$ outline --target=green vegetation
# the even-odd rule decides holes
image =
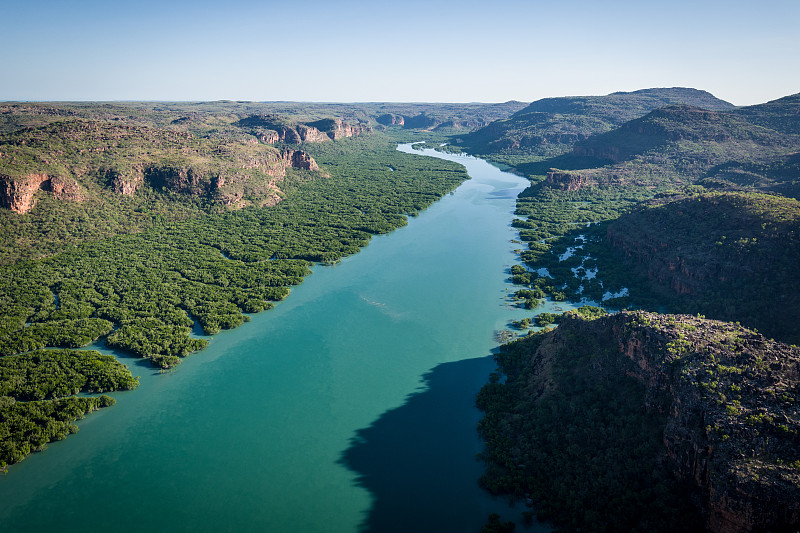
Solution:
[[[488,446],[483,455],[488,470],[480,482],[491,492],[532,499],[537,515],[571,531],[668,531],[697,529],[718,509],[750,508],[740,519],[764,530],[796,529],[800,472],[798,464],[800,426],[794,397],[799,383],[796,370],[800,355],[797,348],[773,341],[741,326],[689,316],[628,313],[605,315],[593,309],[583,310],[595,319],[576,313],[562,314],[558,330],[536,333],[503,346],[496,356],[499,370],[477,396],[478,406],[487,413],[478,427]],[[706,474],[698,476],[698,463]]]
[[[738,325],[756,326],[770,337],[798,342],[797,314],[798,202],[775,193],[800,198],[798,95],[735,111],[697,101],[667,102],[646,110],[620,98],[594,97],[545,100],[465,138],[465,149],[511,165],[531,178],[532,185],[519,196],[514,224],[527,246],[511,271],[511,281],[522,287],[513,298],[534,309],[542,298],[597,303],[610,308],[634,307],[672,312],[699,313],[738,324],[639,313],[631,319],[601,318],[594,327],[574,314],[539,313],[533,320],[538,327],[560,324],[556,333],[537,333],[505,346],[497,357],[500,369],[477,399],[486,413],[480,429],[487,443],[487,472],[481,482],[491,491],[533,500],[538,514],[569,530],[685,529],[703,524],[685,497],[691,491],[681,483],[702,479],[685,465],[665,465],[665,441],[671,457],[691,457],[693,450],[669,448],[691,440],[696,449],[713,449],[711,467],[717,494],[748,493],[741,505],[756,510],[742,520],[769,531],[797,522],[790,509],[773,518],[775,508],[796,509],[797,461],[796,378],[786,374],[797,354]],[[672,388],[693,411],[667,423],[669,397],[645,385],[665,381],[667,375],[681,383]],[[636,338],[621,351],[636,352],[638,343],[662,342],[650,352],[654,361],[625,361],[619,353],[629,334]],[[662,375],[632,379],[644,369],[666,365]],[[704,512],[720,504],[704,491]],[[682,471],[678,480],[669,475],[671,467]],[[699,419],[712,422],[703,427],[691,425]],[[672,441],[664,427],[680,433]],[[628,114],[614,119],[614,108]]]
[[[350,124],[323,114],[324,105],[224,103],[210,104],[4,104],[0,124],[0,201],[18,212],[0,208],[0,400],[0,469],[78,429],[71,423],[94,409],[113,404],[113,398],[66,397],[74,394],[131,389],[138,383],[115,358],[85,351],[41,349],[47,347],[77,348],[103,338],[106,345],[147,359],[156,367],[169,368],[210,342],[192,335],[195,323],[208,335],[237,326],[288,295],[290,287],[301,282],[314,262],[330,264],[365,247],[372,235],[388,233],[459,185],[467,176],[458,164],[399,153],[395,148],[395,139],[414,140],[420,136],[409,129],[363,135],[375,121],[362,109],[347,107]],[[290,146],[285,138],[274,148],[251,136],[255,118],[279,108],[287,114],[276,121],[319,141]],[[352,124],[361,124],[365,131],[354,131]]]
[[[103,355],[96,351],[56,350],[40,350],[33,352],[0,358],[0,396],[9,396],[21,401],[30,401],[60,398],[84,392],[101,392],[134,389],[139,381],[132,377],[130,371],[112,356]]]
[[[573,143],[573,154],[531,164],[517,164],[517,169],[547,173],[532,176],[533,185],[519,196],[515,224],[528,247],[519,254],[526,268],[512,268],[512,282],[542,292],[553,300],[588,301],[614,308],[632,307],[705,314],[715,318],[739,321],[782,339],[797,342],[794,270],[790,265],[796,262],[796,201],[756,193],[756,189],[790,194],[800,182],[796,154],[800,144],[794,125],[798,98],[789,97],[774,102],[733,111],[709,111],[682,105],[655,110],[612,131]],[[558,163],[574,170],[546,170]],[[775,306],[776,297],[786,305]]]
[[[385,233],[406,224],[405,214],[420,212],[467,177],[457,164],[397,152],[389,138],[375,135],[315,145],[310,149],[331,177],[308,180],[308,171],[292,170],[284,178],[286,198],[276,206],[206,214],[175,222],[163,222],[139,233],[67,247],[63,252],[45,260],[20,261],[3,268],[0,284],[0,301],[5,303],[0,324],[0,345],[6,354],[46,346],[81,346],[116,329],[108,337],[107,344],[147,358],[159,367],[173,366],[182,357],[205,346],[207,340],[190,338],[192,322],[198,321],[208,335],[237,326],[248,319],[244,313],[260,312],[287,295],[289,286],[299,283],[308,272],[309,262],[334,262],[361,249],[373,234]]]
[[[482,456],[488,467],[480,483],[493,494],[509,494],[515,499],[532,499],[537,518],[554,522],[560,528],[585,531],[671,531],[696,529],[698,517],[685,494],[685,488],[673,480],[666,465],[657,461],[661,453],[664,421],[660,416],[648,416],[642,411],[645,388],[626,374],[626,363],[614,357],[614,347],[611,335],[586,337],[561,324],[558,335],[567,335],[565,345],[556,344],[555,332],[540,332],[505,345],[495,357],[505,381],[495,378],[482,389],[477,399],[478,407],[486,413],[478,428],[487,448]],[[603,368],[602,379],[598,379],[598,368]]]
[[[33,452],[43,450],[48,442],[60,440],[79,429],[72,422],[97,409],[113,405],[115,400],[105,395],[96,398],[78,397],[49,401],[16,402],[12,397],[0,396],[0,471],[5,470],[7,466],[17,463]]]
[[[138,378],[134,378],[126,367],[111,356],[94,351],[58,350],[40,350],[19,355],[11,355],[0,358],[0,470],[23,459],[32,452],[41,450],[49,442],[61,439],[79,429],[71,423],[91,411],[114,404],[114,400],[108,396],[92,397],[67,397],[81,392],[90,393],[134,389],[138,384]]]
[[[462,143],[471,154],[482,155],[515,166],[525,163],[558,156],[570,152],[574,144],[594,134],[610,131],[628,121],[643,116],[652,110],[673,104],[687,104],[710,109],[729,109],[733,106],[712,96],[707,92],[683,88],[666,89],[647,89],[628,93],[620,92],[602,96],[564,97],[542,99],[517,112],[508,119],[497,121],[462,138]]]

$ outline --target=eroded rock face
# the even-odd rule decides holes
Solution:
[[[34,194],[40,190],[51,192],[55,197],[61,200],[82,201],[83,197],[80,186],[74,179],[59,176],[51,177],[44,173],[32,173],[15,179],[8,176],[0,176],[0,206],[7,208],[19,214],[23,214],[29,211],[35,204]]]
[[[581,174],[572,172],[562,171],[556,169],[552,169],[547,173],[544,185],[554,189],[569,191],[574,191],[593,184],[586,177]]]
[[[537,421],[553,422],[540,411],[556,408],[547,404],[565,381],[590,382],[599,398],[616,394],[625,375],[643,385],[625,398],[626,406],[633,404],[660,429],[663,446],[647,447],[625,437],[622,441],[606,440],[604,446],[633,446],[632,459],[668,466],[682,486],[682,490],[699,509],[707,530],[716,533],[800,531],[800,413],[796,396],[800,386],[800,348],[773,340],[737,324],[715,321],[688,315],[665,315],[641,312],[624,312],[588,320],[575,313],[565,314],[555,330],[520,339],[509,348],[510,357],[499,360],[507,379],[503,391],[510,400],[492,414],[509,441],[498,457],[509,458],[498,471],[508,479],[523,479],[514,489],[525,490],[525,467],[541,450],[536,447]],[[571,426],[585,415],[571,417],[569,408],[558,410],[564,442],[570,442]],[[615,419],[617,412],[598,413],[599,420]],[[597,457],[607,457],[608,449],[596,449]],[[594,461],[586,454],[586,463]]]
[[[144,167],[137,165],[129,172],[123,173],[113,170],[107,170],[105,174],[114,192],[124,195],[129,196],[133,195],[140,186],[144,184]]]
[[[399,115],[388,113],[377,118],[376,120],[379,124],[386,125],[404,125],[405,120],[403,115]]]
[[[80,201],[84,200],[80,185],[79,185],[75,179],[56,176],[50,179],[49,189],[57,199],[61,200]]]
[[[356,136],[373,131],[368,124],[359,122],[353,123],[347,122],[337,118],[324,119],[307,123],[289,124],[276,115],[254,115],[238,121],[238,125],[247,129],[262,142],[268,144],[279,142],[290,144],[298,144],[302,142],[325,142],[342,138]]]
[[[285,177],[287,167],[319,172],[317,162],[305,151],[291,149],[279,150],[261,144],[253,138],[242,140],[222,139],[200,140],[187,133],[104,122],[79,120],[54,123],[44,127],[25,129],[4,138],[0,155],[0,206],[22,214],[33,208],[37,195],[50,194],[57,200],[81,201],[90,196],[94,198],[104,187],[124,196],[135,195],[142,186],[189,196],[204,196],[227,205],[238,206],[244,203],[272,205],[284,197],[276,183]],[[265,140],[285,139],[290,142],[331,140],[328,134],[310,125],[303,125],[297,130],[287,127],[264,131]],[[256,128],[263,128],[265,119],[258,117],[244,124]],[[333,126],[346,133],[348,129],[340,122],[332,121]]]
[[[12,178],[9,176],[0,176],[0,205],[20,214],[27,212],[34,206],[34,193],[41,188],[44,183],[49,181],[50,177],[46,174],[40,173],[33,173],[17,178]]]
[[[657,398],[666,392],[668,402],[646,402],[646,408],[663,411],[668,417],[664,433],[665,450],[679,477],[693,482],[703,494],[708,530],[720,533],[740,533],[756,531],[794,531],[800,528],[800,469],[784,463],[786,457],[794,457],[800,449],[800,440],[795,433],[800,426],[797,416],[796,399],[790,400],[785,395],[800,385],[800,349],[770,339],[734,324],[709,321],[689,316],[672,316],[647,313],[624,313],[607,319],[618,342],[620,353],[635,363],[631,374],[646,385],[648,398]]]
[[[342,138],[355,136],[372,131],[368,124],[360,123],[352,123],[346,122],[338,118],[325,119],[310,123],[307,126],[313,127],[326,134],[328,138],[334,140]]]
[[[302,124],[297,126],[296,130],[302,142],[322,142],[329,141],[330,137],[313,126],[303,125]]]
[[[287,162],[290,167],[303,169],[306,170],[320,170],[315,160],[306,152],[299,150],[284,149],[282,156],[283,160]]]

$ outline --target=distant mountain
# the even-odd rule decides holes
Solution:
[[[739,108],[733,111],[733,114],[740,116],[749,122],[784,133],[800,135],[800,93],[792,95],[762,104]]]
[[[510,101],[502,103],[487,104],[481,103],[453,104],[430,104],[420,103],[398,104],[383,104],[379,107],[385,113],[375,116],[375,120],[380,124],[386,126],[401,126],[405,129],[414,129],[443,131],[474,130],[485,126],[496,120],[507,118],[526,106],[525,102]]]
[[[629,121],[614,130],[596,135],[574,144],[571,154],[545,161],[539,165],[578,171],[567,178],[554,174],[551,181],[558,189],[596,184],[629,183],[657,186],[692,183],[702,180],[713,186],[722,185],[726,188],[756,188],[796,196],[800,191],[797,154],[800,149],[800,135],[793,132],[800,131],[800,99],[795,96],[761,105],[726,111],[712,111],[686,105],[674,105],[654,110],[642,117]]]
[[[735,108],[732,104],[716,98],[708,92],[689,88],[657,88],[628,92],[618,92],[603,96],[579,96],[542,99],[534,102],[507,119],[494,122],[462,138],[462,144],[476,154],[523,154],[550,157],[569,152],[573,144],[595,134],[607,132],[631,120],[645,115],[652,110],[675,104],[684,104],[711,110],[726,110]]]

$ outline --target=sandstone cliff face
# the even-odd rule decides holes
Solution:
[[[338,118],[324,119],[313,122],[296,124],[289,124],[279,117],[274,115],[254,115],[238,121],[238,125],[247,129],[262,142],[268,144],[279,142],[290,144],[298,144],[302,142],[325,142],[342,138],[355,136],[371,132],[371,127],[367,124],[359,122],[355,123],[349,123]]]
[[[619,353],[634,363],[630,374],[647,386],[646,408],[667,414],[668,421],[664,431],[664,447],[678,477],[693,481],[703,494],[708,530],[721,533],[735,533],[755,531],[789,531],[800,527],[800,465],[790,466],[786,461],[800,452],[798,400],[793,397],[800,384],[800,349],[774,341],[734,324],[709,321],[689,316],[669,316],[646,313],[623,313],[603,320],[619,345]],[[654,401],[666,392],[668,401]]]
[[[46,174],[34,173],[14,179],[8,176],[4,176],[0,177],[0,202],[2,202],[2,206],[8,208],[17,213],[25,213],[33,207],[34,201],[33,197],[35,192],[40,188],[42,184],[50,179]]]
[[[144,165],[135,165],[133,169],[129,172],[123,173],[113,170],[106,170],[106,179],[109,181],[114,192],[124,195],[129,196],[133,195],[136,191],[144,182]]]
[[[545,186],[554,189],[569,191],[574,191],[594,184],[595,183],[586,176],[575,172],[562,171],[555,169],[551,169],[547,174],[544,183]]]
[[[380,124],[385,125],[404,125],[405,120],[403,115],[397,115],[390,113],[382,115],[375,120]]]
[[[352,123],[346,122],[338,118],[325,119],[307,124],[306,127],[313,127],[326,134],[328,138],[334,140],[347,137],[357,136],[372,131],[368,124],[360,123]]]
[[[316,127],[301,124],[297,126],[296,130],[302,142],[322,142],[329,141],[330,137],[317,129]]]
[[[119,194],[129,196],[146,187],[194,196],[206,196],[215,201],[235,207],[252,204],[273,205],[283,197],[276,183],[285,176],[287,167],[319,172],[319,166],[310,155],[300,150],[285,149],[281,151],[261,145],[256,141],[209,141],[197,139],[185,133],[95,122],[77,121],[52,124],[40,129],[29,129],[0,140],[0,205],[21,214],[28,212],[34,205],[37,194],[50,194],[58,200],[81,201],[107,187]],[[307,138],[329,137],[310,126],[301,130]],[[34,172],[24,172],[29,168],[36,168]]]
[[[319,168],[315,160],[306,152],[299,150],[284,149],[281,155],[283,160],[286,162],[288,167],[297,168],[314,171],[319,169]]]
[[[607,241],[626,259],[625,268],[649,290],[663,298],[680,302],[694,302],[690,309],[720,318],[739,321],[779,339],[794,343],[800,338],[796,325],[800,319],[800,293],[795,289],[800,279],[794,266],[800,259],[800,242],[796,231],[800,220],[800,202],[792,199],[749,193],[705,193],[693,196],[679,195],[657,199],[618,219],[607,227]]]
[[[61,200],[82,201],[83,197],[80,186],[74,179],[57,176],[52,177],[44,173],[31,173],[14,179],[9,176],[0,176],[0,206],[7,208],[19,214],[23,214],[30,210],[35,204],[34,194],[39,190],[48,191]]]
[[[555,330],[516,341],[508,350],[512,357],[498,360],[511,392],[494,397],[506,398],[500,411],[492,410],[492,423],[509,443],[491,451],[504,460],[500,472],[507,479],[524,480],[512,489],[525,491],[526,466],[539,454],[563,453],[577,461],[593,462],[592,456],[558,448],[574,441],[576,419],[607,432],[588,448],[599,458],[609,457],[609,451],[596,446],[636,448],[635,460],[668,466],[682,486],[694,487],[690,494],[683,489],[684,498],[699,506],[706,529],[714,533],[734,533],[800,530],[800,358],[800,348],[777,342],[736,324],[714,321],[687,315],[663,315],[641,312],[625,312],[589,320],[572,313],[565,315]],[[617,415],[608,399],[624,391],[624,408],[640,403],[637,416],[649,418],[655,431],[663,427],[661,442],[610,439]],[[552,402],[560,388],[569,387],[578,382],[578,396],[585,388],[593,402],[600,398],[608,412],[569,411],[586,405],[584,398],[562,398],[570,406],[561,408]],[[538,428],[535,421],[553,422],[541,412],[555,412],[564,429]],[[546,432],[551,448],[532,446],[540,432]],[[621,378],[626,376],[642,385],[627,390]],[[590,472],[596,466],[578,464],[573,473]],[[639,426],[629,413],[623,415],[627,423]],[[576,480],[577,486],[592,484],[595,480]],[[644,442],[653,442],[652,456]]]
[[[143,169],[143,182],[117,180],[125,186],[131,183],[146,183],[157,189],[164,188],[178,193],[196,196],[208,196],[225,205],[236,208],[244,207],[252,203],[248,198],[257,199],[258,206],[274,205],[280,201],[283,196],[278,184],[285,175],[287,167],[311,171],[320,171],[316,162],[307,152],[285,148],[276,157],[271,153],[249,156],[240,156],[237,161],[238,170],[220,173],[202,166],[165,166],[153,165]]]

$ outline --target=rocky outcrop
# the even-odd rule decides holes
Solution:
[[[301,124],[297,126],[296,130],[302,142],[322,142],[329,141],[330,137],[316,128],[317,127]]]
[[[664,446],[678,476],[695,484],[703,495],[708,530],[721,533],[741,533],[755,531],[788,531],[800,528],[800,464],[790,465],[800,452],[800,424],[794,394],[800,384],[800,349],[774,341],[734,324],[714,322],[688,316],[670,316],[640,313],[623,313],[597,324],[609,328],[619,345],[619,352],[633,362],[631,374],[647,386],[647,398],[652,399],[667,394],[667,403],[645,402],[647,408],[662,410],[669,417],[664,433]]]
[[[111,186],[114,192],[127,196],[133,195],[136,191],[144,182],[144,165],[135,165],[130,171],[124,172],[113,169],[106,169],[104,173],[107,181]]]
[[[238,125],[247,129],[263,143],[270,144],[281,142],[288,144],[298,144],[302,142],[321,142],[359,135],[373,131],[369,125],[361,122],[355,123],[346,122],[338,118],[324,119],[307,123],[291,124],[276,115],[254,115],[238,121]]]
[[[505,385],[487,385],[478,400],[502,398],[501,403],[489,404],[490,422],[503,433],[507,443],[491,449],[494,457],[509,458],[498,472],[507,479],[520,479],[509,487],[517,491],[533,490],[525,485],[525,468],[538,456],[565,453],[587,465],[577,465],[571,475],[598,470],[593,458],[619,457],[600,446],[631,448],[631,460],[669,467],[664,476],[677,480],[685,500],[699,506],[706,529],[715,533],[734,533],[800,530],[800,413],[796,394],[800,388],[800,348],[775,341],[737,324],[714,321],[695,316],[624,312],[588,320],[572,312],[564,315],[555,330],[521,339],[503,348],[498,363],[506,376]],[[575,424],[579,423],[609,432],[575,452],[558,448],[575,442]],[[639,443],[621,435],[619,442],[613,437],[617,416],[633,427],[643,424],[651,428]],[[549,423],[549,412],[557,413],[560,428],[537,428],[536,422]],[[603,402],[595,415],[578,410],[588,398],[590,404]],[[553,449],[533,436],[545,431]],[[577,479],[574,486],[587,486],[598,481]],[[624,394],[624,401],[615,408],[611,398]],[[620,486],[621,494],[637,484],[632,479],[629,487]],[[570,395],[557,395],[566,387]],[[594,516],[604,524],[608,517]],[[625,385],[631,378],[638,386]],[[620,495],[608,494],[610,501]]]
[[[49,188],[50,191],[58,200],[82,201],[84,198],[79,185],[75,179],[56,176],[50,179]]]
[[[411,129],[431,129],[441,123],[441,121],[435,117],[427,114],[423,112],[423,113],[413,116],[405,116],[404,124],[404,128]]]
[[[189,196],[202,197],[234,207],[246,205],[273,205],[284,197],[277,184],[286,174],[287,167],[313,171],[324,177],[315,160],[307,152],[288,148],[281,150],[266,146],[251,138],[240,140],[225,138],[199,139],[188,133],[95,121],[63,121],[40,128],[28,128],[0,138],[0,205],[21,214],[27,212],[33,207],[37,194],[48,194],[58,200],[81,201],[88,197],[102,201],[101,190],[107,188],[120,195],[133,196],[143,187]],[[300,132],[306,140],[330,140],[328,135],[311,126],[303,126],[296,130],[288,127],[269,133],[300,141]],[[25,173],[28,168],[37,171]]]
[[[554,189],[568,191],[574,191],[594,184],[590,179],[580,173],[551,169],[547,174],[544,182],[544,186]]]
[[[34,193],[41,188],[44,183],[51,179],[47,174],[37,173],[32,173],[17,178],[13,178],[9,176],[0,176],[0,205],[20,214],[25,213],[33,207],[34,203]]]
[[[0,205],[20,214],[24,214],[34,206],[35,202],[34,194],[40,190],[51,192],[56,198],[63,200],[82,201],[83,197],[80,186],[74,179],[57,176],[52,177],[44,173],[31,173],[20,177],[14,178],[7,176],[0,176]]]
[[[293,168],[297,168],[314,171],[319,169],[319,168],[315,160],[306,152],[299,150],[284,149],[281,154],[282,159],[287,162],[288,166]]]
[[[254,132],[254,134],[259,141],[266,144],[273,144],[281,141],[281,136],[277,131],[271,130],[262,131]]]
[[[325,119],[310,123],[305,126],[315,127],[320,131],[325,133],[330,139],[334,140],[347,137],[352,137],[373,131],[368,124],[362,123],[351,123],[343,121],[337,117],[332,119]]]
[[[433,130],[460,129],[467,129],[472,130],[486,126],[488,122],[484,120],[474,119],[453,119],[451,120],[446,120],[437,125]]]
[[[380,124],[388,126],[391,125],[404,125],[405,119],[403,115],[397,115],[392,113],[388,113],[377,117],[376,121]]]

